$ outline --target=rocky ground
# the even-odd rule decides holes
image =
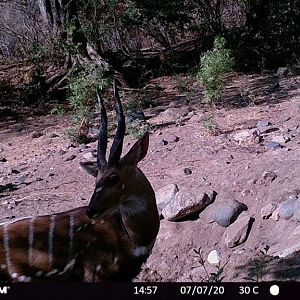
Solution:
[[[183,281],[222,280],[226,281],[263,280],[300,280],[300,76],[246,75],[234,74],[230,79],[225,91],[226,106],[210,108],[204,103],[201,92],[196,83],[189,84],[184,77],[161,78],[152,83],[160,86],[161,93],[154,108],[144,110],[145,117],[151,126],[150,147],[146,159],[139,164],[141,168],[151,182],[156,193],[161,219],[160,231],[152,253],[136,281]],[[61,117],[48,114],[42,116],[27,117],[21,123],[12,118],[6,118],[0,122],[0,210],[1,222],[18,217],[56,212],[88,204],[95,182],[79,166],[80,161],[93,159],[96,143],[75,145],[66,140],[63,133],[69,122],[70,116]],[[135,139],[127,135],[124,145],[124,153],[131,146]]]

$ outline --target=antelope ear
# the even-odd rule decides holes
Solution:
[[[99,168],[98,167],[96,162],[80,162],[81,167],[89,174],[93,176],[93,177],[97,177]]]
[[[126,155],[121,159],[121,163],[125,165],[137,165],[146,155],[148,150],[149,142],[149,132],[147,131],[132,147]]]

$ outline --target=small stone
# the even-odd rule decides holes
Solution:
[[[251,138],[252,141],[259,144],[260,143],[261,143],[263,139],[261,135],[260,136],[260,132],[259,130],[255,128],[256,129],[252,129],[250,130]]]
[[[271,219],[275,221],[278,221],[280,218],[279,214],[280,208],[279,207],[276,209],[275,210],[272,214],[270,218]]]
[[[80,150],[84,150],[88,148],[89,147],[85,144],[80,144],[79,147]]]
[[[286,142],[286,140],[283,135],[279,135],[281,136],[274,136],[272,139],[273,142],[280,144],[285,144]]]
[[[285,122],[290,120],[292,118],[289,116],[285,116],[282,118],[282,122]]]
[[[162,146],[169,144],[167,143],[169,142],[163,139],[161,141],[160,139],[159,145],[163,145]]]
[[[44,134],[42,132],[38,131],[33,131],[31,134],[31,138],[38,138],[42,136]]]
[[[67,157],[64,161],[71,161],[75,159],[76,157],[76,155],[71,155]]]
[[[192,174],[192,170],[189,168],[184,168],[184,171],[185,175],[191,175]]]
[[[210,264],[214,265],[215,264],[219,264],[221,260],[219,255],[217,251],[218,250],[212,250],[208,255],[207,260]]]
[[[96,159],[95,158],[92,152],[87,152],[89,153],[85,153],[83,156],[84,159],[88,161],[92,161]]]
[[[272,141],[267,141],[265,144],[265,148],[268,150],[275,150],[285,147],[280,144],[276,142]]]
[[[247,190],[242,191],[242,194],[244,197],[250,195],[251,193],[251,191],[247,189]]]
[[[259,130],[261,134],[265,134],[281,130],[277,127],[275,126],[268,126],[266,127],[260,127]]]
[[[274,181],[277,177],[278,177],[276,173],[272,171],[264,171],[262,175],[261,184],[267,185]]]
[[[14,174],[18,174],[21,172],[17,169],[11,169],[11,173]]]
[[[3,156],[0,154],[0,162],[7,162],[7,159]]]
[[[75,147],[77,146],[72,143],[68,143],[65,148],[68,149],[73,148],[77,148]]]
[[[267,126],[271,125],[271,122],[267,120],[261,120],[259,121],[258,121],[256,126],[259,128],[267,127]]]
[[[293,137],[292,134],[288,133],[284,133],[283,136],[284,142],[286,143],[290,141],[291,141],[292,137]]]
[[[243,203],[236,200],[231,200],[229,201],[225,201],[225,202],[214,205],[213,210],[212,208],[211,216],[214,222],[223,227],[227,227],[228,226],[235,221],[241,212],[247,210],[247,206]]]
[[[281,204],[279,207],[279,216],[284,219],[287,220],[291,218],[294,215],[297,198],[293,196],[290,196],[287,200],[282,203]]]
[[[251,136],[249,132],[250,131],[244,130],[242,131],[241,131],[233,135],[233,139],[238,142],[241,143],[244,141],[245,141],[250,138],[250,137]]]
[[[61,148],[58,152],[59,155],[63,155],[67,153],[68,152],[62,149]]]
[[[55,176],[55,173],[51,172],[48,174],[48,177],[52,177]]]
[[[56,133],[54,132],[53,132],[52,132],[48,134],[48,138],[55,138],[60,136]]]
[[[279,67],[277,70],[277,76],[282,77],[287,76],[289,72],[289,69],[286,67]]]
[[[169,133],[163,135],[163,140],[167,141],[169,143],[175,143],[179,141],[179,137],[176,136],[176,135]]]
[[[269,203],[261,209],[260,214],[261,212],[261,217],[264,219],[268,219],[272,214],[275,210],[276,209],[276,205],[272,203]]]
[[[88,131],[88,136],[92,138],[97,138],[99,134],[100,129],[95,127],[90,127]]]

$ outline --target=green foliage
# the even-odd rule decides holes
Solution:
[[[146,123],[142,121],[134,121],[127,124],[127,128],[126,130],[128,135],[133,136],[131,137],[137,138],[137,139],[142,137],[145,132],[149,130],[149,125]]]
[[[78,29],[76,25],[76,21],[74,18],[64,23],[64,28],[66,35],[66,39],[63,39],[61,42],[62,51],[71,55],[75,55],[79,53],[79,50],[80,44],[74,42],[74,34]]]
[[[214,118],[214,115],[212,114],[206,114],[208,115],[204,115],[201,119],[203,127],[207,130],[210,134],[215,135],[219,132],[219,128]]]
[[[263,250],[260,250],[256,258],[254,259],[252,267],[250,269],[248,276],[247,276],[242,279],[249,281],[253,281],[258,282],[263,281],[264,276],[268,273],[267,272],[271,258],[269,254],[268,255],[268,251],[270,247],[266,245]]]
[[[234,55],[237,68],[244,70],[263,70],[273,68],[277,68],[281,66],[291,65],[299,63],[300,47],[300,26],[299,17],[300,13],[299,4],[299,0],[289,0],[283,1],[279,0],[265,1],[256,1],[248,1],[247,13],[245,25],[238,28],[232,28],[228,33],[228,40]]]
[[[81,138],[80,134],[76,128],[72,127],[65,129],[64,132],[65,137],[71,141],[71,142],[76,143],[76,144],[81,142],[82,136]]]
[[[204,95],[207,101],[211,103],[214,103],[220,99],[222,92],[223,87],[223,83],[222,79],[223,75],[231,70],[234,62],[229,49],[225,49],[225,39],[221,37],[216,37],[214,42],[214,46],[212,50],[205,53],[201,58],[201,67],[197,75],[198,78],[202,80],[204,87]]]
[[[69,86],[70,93],[69,94],[68,100],[74,110],[74,115],[73,122],[77,130],[77,134],[72,133],[71,135],[75,137],[78,136],[84,135],[84,132],[87,132],[90,125],[92,115],[92,111],[95,106],[96,102],[96,98],[95,94],[96,88],[103,90],[107,87],[110,81],[110,78],[104,79],[103,76],[103,70],[96,65],[92,64],[89,65],[83,70],[77,73],[71,80]]]
[[[58,106],[53,108],[52,108],[50,112],[52,114],[58,115],[60,116],[64,116],[66,112],[65,111],[63,107],[62,106]]]
[[[194,80],[192,77],[187,76],[187,77],[177,79],[177,85],[176,83],[177,88],[180,93],[185,93],[191,91],[191,87]]]
[[[125,111],[133,111],[137,110],[151,107],[154,105],[154,101],[153,100],[148,98],[144,99],[139,98],[135,98],[130,100],[123,105]]]

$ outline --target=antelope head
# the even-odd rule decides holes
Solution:
[[[118,90],[115,83],[112,91],[114,91],[115,107],[118,123],[117,129],[110,151],[108,159],[106,159],[107,139],[107,116],[103,100],[97,90],[97,97],[101,113],[101,120],[99,136],[98,137],[97,162],[84,162],[80,164],[87,172],[96,178],[96,185],[86,212],[89,218],[96,218],[105,212],[121,207],[127,204],[128,209],[138,210],[147,209],[149,205],[156,208],[154,193],[150,184],[144,175],[137,167],[138,162],[142,160],[146,155],[148,149],[149,139],[149,133],[147,132],[136,142],[125,156],[121,158],[124,135],[125,135],[125,118],[119,96]],[[151,198],[150,203],[142,199]],[[143,200],[138,200],[140,198]]]

